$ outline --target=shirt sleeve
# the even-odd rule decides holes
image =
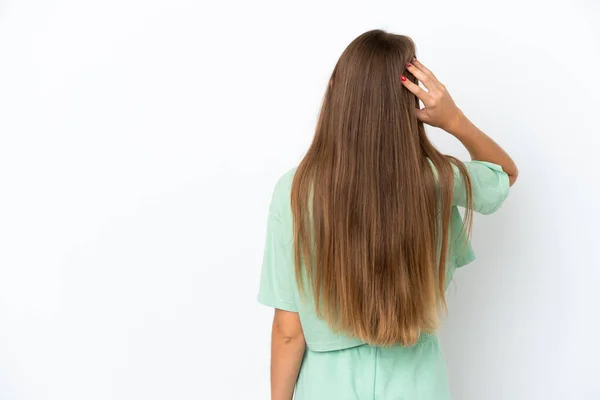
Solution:
[[[293,259],[290,259],[285,244],[281,221],[277,216],[270,214],[268,218],[267,227],[267,234],[264,252],[258,297],[257,298],[258,302],[264,305],[287,311],[298,312],[295,296],[295,281],[293,278],[294,270]]]
[[[501,166],[490,162],[473,160],[464,163],[471,180],[473,196],[473,210],[482,214],[490,214],[499,209],[509,193],[509,180],[508,176],[503,170]],[[464,179],[457,167],[453,165],[454,173],[454,181],[453,204],[466,208],[466,195]]]

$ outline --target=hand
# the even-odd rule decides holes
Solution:
[[[417,118],[421,121],[430,125],[452,132],[464,116],[460,109],[456,105],[443,84],[439,82],[432,72],[416,59],[414,59],[412,64],[408,64],[407,68],[427,89],[427,91],[423,90],[419,85],[412,82],[403,75],[401,77],[402,84],[422,101],[424,108],[416,110]]]

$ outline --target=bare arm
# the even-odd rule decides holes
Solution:
[[[446,129],[450,133],[458,139],[467,148],[473,160],[488,161],[500,165],[509,177],[510,187],[514,184],[518,176],[518,169],[511,157],[496,143],[469,120],[461,111],[453,124]]]
[[[271,400],[291,400],[305,350],[306,345],[298,313],[276,309],[273,321],[271,349]]]
[[[416,59],[406,68],[427,88],[427,92],[403,77],[402,82],[406,88],[417,96],[423,103],[425,107],[417,111],[417,117],[422,121],[433,126],[440,127],[456,137],[467,148],[473,160],[487,161],[500,165],[509,177],[511,187],[518,177],[518,169],[511,157],[496,143],[469,120],[456,105],[443,84],[439,82],[432,72]]]

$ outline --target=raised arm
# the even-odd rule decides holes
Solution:
[[[451,125],[444,129],[458,139],[466,148],[469,152],[473,160],[486,161],[500,165],[509,177],[510,187],[514,184],[518,176],[518,170],[516,165],[509,155],[496,143],[476,126],[459,110],[459,113]]]

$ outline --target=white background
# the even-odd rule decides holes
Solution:
[[[450,290],[450,312],[442,334],[454,399],[464,400],[600,400],[600,332],[599,185],[600,30],[600,8],[597,1],[397,1],[229,2],[121,0],[2,0],[0,10],[0,400],[187,399],[268,399],[270,311],[256,303],[268,204],[275,180],[300,160],[311,140],[319,105],[330,73],[343,48],[360,33],[377,27],[414,37],[420,58],[444,82],[467,115],[507,149],[522,173],[507,202],[496,215],[476,218],[473,243],[479,260],[460,271]],[[467,152],[450,136],[431,128],[431,137],[442,150],[465,158]]]

